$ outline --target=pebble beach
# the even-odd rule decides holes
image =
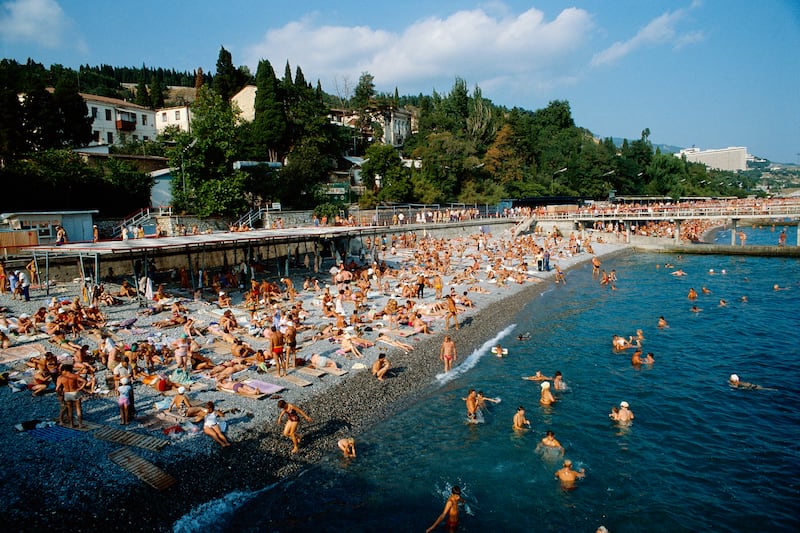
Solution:
[[[156,404],[169,398],[154,388],[134,382],[137,417],[129,426],[121,426],[116,399],[100,393],[83,400],[83,418],[89,427],[81,430],[60,427],[44,438],[33,437],[30,431],[18,431],[14,426],[30,421],[53,422],[59,413],[58,399],[52,392],[34,398],[29,391],[14,392],[9,385],[0,390],[0,440],[6,465],[0,476],[0,482],[6,502],[5,530],[14,531],[62,530],[171,531],[177,521],[198,506],[237,491],[253,491],[296,475],[328,454],[340,453],[335,443],[342,437],[358,437],[360,432],[406,406],[442,372],[439,350],[445,331],[442,318],[430,317],[431,334],[418,333],[400,338],[415,349],[408,351],[378,343],[362,350],[363,358],[336,352],[339,346],[327,339],[311,340],[312,334],[326,322],[319,311],[318,293],[300,290],[306,276],[316,276],[321,284],[330,283],[329,260],[317,274],[300,267],[289,272],[308,316],[303,323],[312,328],[298,332],[299,358],[315,352],[333,359],[346,374],[314,376],[291,372],[312,384],[304,387],[269,373],[261,373],[254,367],[236,375],[235,380],[257,379],[284,388],[259,399],[216,390],[215,382],[202,373],[193,373],[189,398],[196,403],[212,402],[226,413],[227,437],[233,446],[222,448],[189,421],[158,418]],[[456,344],[460,360],[505,327],[509,311],[518,309],[542,292],[543,284],[553,284],[556,271],[530,271],[524,283],[508,282],[503,288],[489,282],[486,271],[479,272],[473,285],[454,285],[457,295],[476,285],[484,290],[468,294],[476,306],[459,312],[460,330],[447,329]],[[178,481],[160,492],[108,458],[125,444],[95,437],[104,426],[168,441],[157,451],[129,445],[130,451]],[[166,315],[144,316],[138,300],[127,299],[120,305],[100,307],[111,325],[137,318],[133,328],[111,328],[119,343],[128,344],[154,338],[158,342],[167,342],[180,334],[181,328],[157,330],[150,325]],[[49,296],[42,290],[31,291],[31,302],[12,301],[9,294],[0,295],[7,317],[33,313],[55,296],[60,300],[71,300],[82,292],[79,284],[66,282],[53,285]],[[300,424],[300,452],[294,455],[278,421],[278,398],[297,405],[313,419]],[[209,290],[201,302],[167,284],[166,291],[174,298],[182,301],[199,325],[214,323],[220,311]],[[592,242],[593,253],[555,255],[550,263],[566,272],[575,265],[623,251],[626,245]],[[464,258],[442,277],[446,295],[453,277],[464,270],[468,255],[494,256],[511,237],[507,232],[490,238],[486,249],[478,253],[467,236]],[[1,369],[13,382],[31,378],[23,360],[3,359]],[[406,301],[393,291],[401,280],[394,280],[391,291],[375,291],[367,301],[370,311],[382,310],[389,298]],[[413,251],[401,248],[383,258],[391,268],[413,267]],[[202,341],[202,353],[216,362],[231,358],[223,342]],[[378,381],[368,370],[383,351],[393,366],[385,381]],[[365,323],[361,336],[374,342],[385,324]],[[245,315],[242,291],[230,290],[235,313]],[[266,340],[244,334],[237,335],[256,349],[266,347]],[[98,338],[85,332],[75,342],[96,348]],[[435,303],[434,288],[426,288],[424,298],[418,304]],[[37,342],[58,355],[58,350],[45,339]],[[98,382],[103,382],[104,370],[98,371]],[[169,376],[171,367],[157,368]],[[113,292],[117,286],[105,284]]]

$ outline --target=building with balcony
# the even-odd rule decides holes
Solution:
[[[155,111],[120,99],[81,93],[93,121],[92,126],[93,144],[121,144],[127,141],[135,141],[154,140],[157,134],[155,116]]]

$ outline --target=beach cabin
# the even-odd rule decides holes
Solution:
[[[69,242],[86,241],[93,241],[93,218],[99,210],[88,210],[86,211],[57,211],[6,213],[0,214],[0,246],[7,249],[3,253],[10,254],[17,253],[20,247],[35,245],[56,243],[56,226],[62,226],[67,233]]]

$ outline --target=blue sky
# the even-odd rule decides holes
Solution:
[[[24,61],[29,57],[46,65],[56,63],[75,68],[79,65],[149,66],[214,72],[220,45],[231,51],[235,65],[247,64],[254,73],[258,60],[265,57],[281,76],[286,62],[301,67],[308,81],[320,80],[326,92],[345,94],[354,87],[363,71],[374,75],[377,91],[404,94],[448,93],[458,75],[496,104],[535,110],[556,99],[569,100],[576,123],[598,135],[637,138],[645,127],[650,129],[653,143],[712,148],[747,146],[750,153],[779,162],[800,163],[800,3],[796,0],[648,0],[576,0],[570,4],[551,0],[506,1],[437,0],[373,1],[271,0],[188,1],[0,0],[0,43],[3,57]]]

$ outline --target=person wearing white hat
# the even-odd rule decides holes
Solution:
[[[550,390],[551,385],[549,381],[545,381],[541,383],[541,389],[540,404],[545,406],[554,404],[556,400]]]
[[[619,409],[615,411],[612,411],[611,418],[616,421],[622,423],[626,424],[631,422],[634,418],[634,414],[630,411],[628,402],[623,400],[620,404]]]
[[[166,411],[170,411],[174,408],[178,409],[179,414],[186,415],[187,412],[191,405],[186,395],[186,387],[180,386],[177,390],[177,394],[173,397],[172,401]]]
[[[730,375],[729,380],[729,385],[736,388],[749,389],[754,389],[752,390],[761,389],[765,389],[765,387],[752,383],[741,381],[738,375],[734,373]],[[775,390],[773,389],[766,389],[769,390]]]

